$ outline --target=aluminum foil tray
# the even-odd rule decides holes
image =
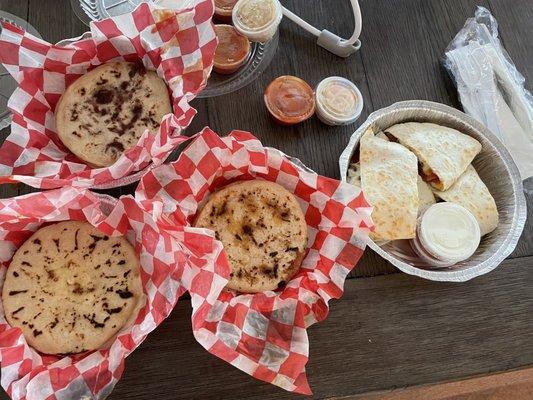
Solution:
[[[500,218],[497,229],[482,238],[480,246],[472,257],[449,268],[435,269],[423,262],[411,249],[407,241],[399,240],[379,245],[369,239],[369,246],[380,255],[405,273],[436,281],[445,281],[462,282],[486,273],[494,269],[514,250],[524,227],[527,215],[527,210],[522,183],[518,170],[506,148],[488,129],[474,119],[455,109],[442,104],[425,101],[407,101],[394,104],[371,114],[368,118],[351,137],[348,145],[340,157],[339,161],[341,180],[346,181],[348,166],[364,132],[371,126],[376,132],[398,123],[411,121],[436,123],[456,129],[477,139],[482,145],[482,151],[473,161],[474,166],[496,201]]]

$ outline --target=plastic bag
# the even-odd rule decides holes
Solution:
[[[516,68],[511,59],[498,38],[498,23],[486,8],[478,7],[474,18],[470,18],[445,50],[444,64],[456,83],[460,99],[465,112],[487,126],[507,147],[519,169],[522,179],[526,179],[533,176],[533,109],[533,96],[524,87],[525,79]]]

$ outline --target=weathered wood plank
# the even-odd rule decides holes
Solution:
[[[401,274],[347,281],[343,301],[333,301],[328,319],[310,329],[311,359],[307,367],[310,383],[315,393],[314,399],[334,398],[369,392],[444,381],[518,368],[533,364],[533,321],[530,317],[533,307],[533,257],[507,261],[491,274],[463,284],[453,284],[430,282]],[[109,399],[150,399],[156,393],[160,399],[214,399],[239,397],[250,399],[292,399],[298,397],[257,381],[210,355],[195,342],[190,329],[190,303],[182,300],[170,316],[127,361],[125,374]]]
[[[497,400],[520,399],[530,399],[533,395],[533,368],[528,368],[515,371],[485,376],[477,377],[469,379],[411,388],[404,388],[388,392],[384,392],[365,395],[359,395],[344,397],[341,400],[423,400],[427,399],[436,400]]]
[[[459,105],[455,87],[442,67],[440,61],[443,56],[445,48],[469,16],[473,14],[475,4],[483,4],[487,1],[456,0],[440,1],[410,0],[361,0],[364,27],[362,35],[363,46],[361,52],[374,107],[378,109],[399,101],[413,99],[422,99],[435,101],[455,106]]]
[[[29,0],[21,0],[17,1],[7,0],[0,0],[0,9],[3,11],[8,12],[21,18],[27,21],[28,12],[28,8]]]

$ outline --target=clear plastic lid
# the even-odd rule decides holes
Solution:
[[[472,256],[479,245],[481,236],[479,224],[473,214],[465,208],[455,203],[441,202],[428,207],[419,218],[417,230],[417,238],[420,244],[427,253],[438,260],[452,264],[465,260]]]
[[[234,26],[240,33],[249,38],[249,40],[259,42],[268,42],[276,33],[283,16],[282,6],[278,0],[239,0],[234,7],[232,13],[232,18]]]
[[[198,94],[197,98],[208,98],[227,94],[243,88],[253,82],[265,70],[272,60],[277,49],[279,36],[277,31],[272,39],[265,43],[256,42],[251,44],[251,48],[250,55],[243,65],[234,73],[227,75],[219,74],[212,72],[209,78],[206,88]],[[93,20],[99,20],[129,12],[136,8],[142,1],[140,0],[71,0],[71,4],[75,13],[81,21],[88,25]]]
[[[336,76],[332,76],[322,80],[317,86],[315,91],[317,114],[321,121],[330,125],[345,125],[355,122],[362,112],[363,106],[363,98],[361,93],[354,83],[345,78]]]
[[[265,43],[251,43],[251,49],[249,57],[245,62],[235,73],[228,75],[217,74],[216,72],[212,72],[210,76],[206,87],[197,97],[202,98],[206,98],[218,96],[230,93],[240,89],[255,81],[261,73],[266,69],[272,60],[277,49],[278,43],[278,33],[271,40]]]
[[[92,21],[99,20],[127,13],[135,9],[144,0],[71,0],[71,5],[76,15],[81,21],[87,25]]]

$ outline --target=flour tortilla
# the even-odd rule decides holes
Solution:
[[[417,178],[417,182],[419,201],[419,208],[418,215],[426,208],[436,203],[436,200],[432,190],[431,186],[427,183],[418,175]]]
[[[361,137],[360,150],[361,176],[361,186],[366,198],[374,208],[372,215],[376,230],[370,235],[373,240],[379,242],[390,240],[415,238],[416,222],[419,202],[417,184],[417,158],[413,153],[400,144],[388,141],[375,135],[373,131],[369,130]]]
[[[347,173],[347,182],[351,184],[360,188],[361,186],[361,171],[360,162],[356,162],[354,163],[350,163]],[[384,140],[389,141],[389,139],[384,133],[380,131],[375,136]]]
[[[442,191],[434,190],[435,195],[445,201],[456,203],[466,208],[475,216],[480,226],[481,236],[485,235],[493,231],[498,226],[499,217],[496,205],[494,199],[486,186],[480,178],[473,166],[469,165],[464,173],[462,174],[454,185],[446,191]]]
[[[431,185],[438,190],[444,191],[451,187],[481,150],[481,144],[475,139],[454,129],[431,123],[423,123],[409,122],[395,125],[386,129],[386,133],[393,136],[403,145],[416,154],[422,166],[423,175],[427,176],[426,181],[430,181]]]

